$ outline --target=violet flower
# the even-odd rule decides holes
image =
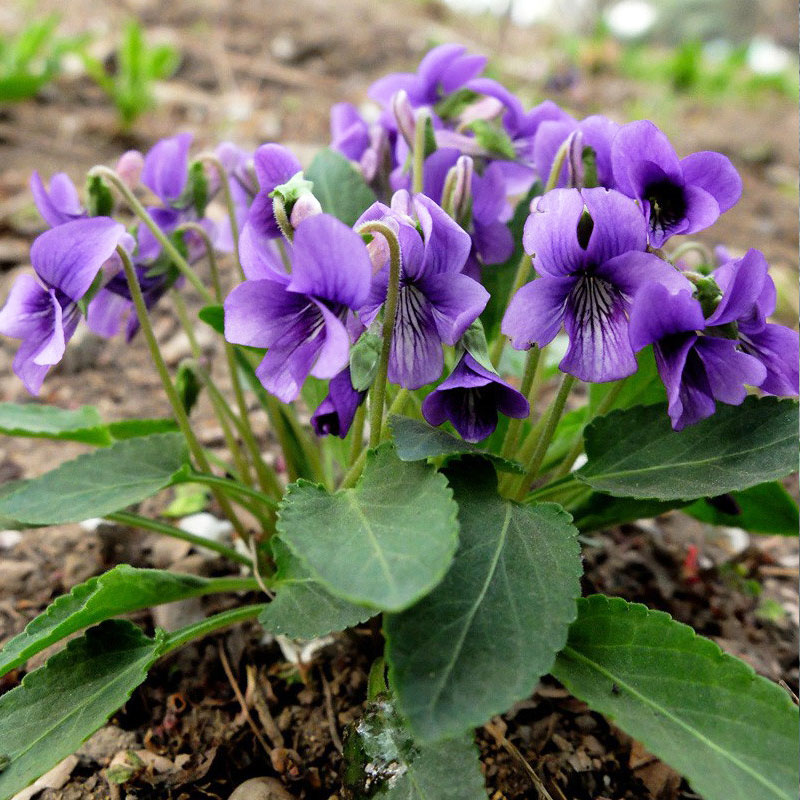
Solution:
[[[712,225],[720,215],[734,206],[741,196],[742,181],[729,159],[719,153],[704,150],[679,159],[666,136],[651,122],[644,120],[625,124],[614,139],[611,155],[614,180],[618,190],[640,201],[650,231],[650,245],[660,248],[672,235],[694,233]]]
[[[446,95],[461,88],[484,69],[487,60],[484,56],[467,54],[465,46],[454,44],[444,44],[430,50],[422,59],[416,73],[392,73],[374,82],[369,88],[368,93],[370,97],[384,107],[389,107],[393,96],[402,89],[406,91],[409,100],[413,108],[433,105]]]
[[[253,200],[258,191],[253,168],[253,156],[230,142],[223,142],[216,148],[216,156],[225,169],[228,183],[234,207],[238,230],[241,231],[246,221]],[[234,248],[234,240],[230,222],[227,216],[220,222],[215,244],[223,251],[232,252]]]
[[[52,228],[74,220],[88,217],[88,213],[81,202],[78,191],[69,177],[64,173],[56,173],[51,177],[49,187],[45,186],[38,172],[34,171],[31,177],[30,187],[36,207],[42,217]]]
[[[366,221],[381,220],[397,229],[401,253],[400,287],[388,369],[388,380],[409,389],[416,389],[439,378],[444,364],[442,344],[454,345],[483,310],[489,298],[488,292],[476,281],[462,273],[472,245],[469,236],[437,205],[425,195],[416,195],[412,200],[404,190],[394,194],[391,209],[380,203],[373,204],[356,223],[356,228]],[[389,273],[388,256],[382,268],[374,275],[369,297],[358,313],[362,322],[369,326],[386,299]]]
[[[229,342],[267,349],[266,355],[256,370],[256,374],[266,389],[284,402],[295,400],[308,374],[324,379],[334,378],[348,363],[350,339],[344,324],[348,310],[356,310],[367,301],[372,267],[364,242],[355,232],[330,215],[320,214],[305,220],[297,227],[291,252],[291,275],[270,273],[269,277],[247,280],[235,288],[225,300],[225,337]],[[262,264],[250,265],[257,274]]]
[[[502,331],[511,338],[515,349],[526,349],[535,344],[541,347],[553,340],[563,324],[569,338],[569,346],[560,366],[563,371],[589,382],[615,381],[634,373],[638,366],[628,338],[628,312],[632,298],[646,283],[660,283],[672,292],[689,287],[687,280],[668,263],[645,251],[647,238],[644,220],[634,202],[620,193],[600,188],[587,189],[556,189],[541,197],[526,222],[522,239],[526,252],[534,256],[534,265],[540,277],[522,287],[511,300],[502,324]]]
[[[257,236],[269,239],[279,238],[282,234],[273,212],[273,199],[270,195],[276,187],[288,182],[293,176],[302,171],[300,163],[289,150],[279,144],[267,144],[259,146],[254,155],[254,164],[259,186],[259,190],[250,207],[246,225],[253,227]]]
[[[349,365],[329,381],[329,393],[311,416],[311,424],[317,436],[333,435],[345,439],[353,422],[357,409],[365,400],[367,392],[354,389],[352,385]]]
[[[529,403],[522,394],[500,378],[497,374],[481,365],[468,353],[464,353],[450,375],[424,399],[421,412],[430,425],[437,426],[449,420],[464,440],[471,442],[477,442],[492,434],[498,424],[498,412],[510,417],[525,418],[529,412]]]
[[[125,233],[124,226],[107,217],[95,217],[63,223],[39,236],[31,247],[31,262],[41,283],[30,275],[20,276],[14,284],[6,303],[0,312],[0,334],[23,340],[13,362],[13,369],[31,394],[38,394],[48,369],[61,361],[67,343],[74,333],[80,318],[78,302],[87,293],[104,263],[114,255],[116,247]]]

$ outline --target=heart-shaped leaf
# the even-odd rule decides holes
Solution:
[[[575,616],[582,569],[576,529],[570,524],[570,516],[554,504],[523,506],[498,497],[494,470],[482,459],[468,458],[447,472],[459,508],[460,542],[453,564],[441,584],[412,608],[385,618],[386,656],[398,705],[419,740],[428,741],[454,736],[483,723],[532,692],[539,678],[548,671],[566,639],[569,625]]]
[[[445,478],[432,467],[421,462],[407,463],[399,460],[389,443],[368,454],[363,474],[355,487],[331,495],[322,487],[302,480],[290,486],[280,506],[277,528],[281,538],[316,579],[333,594],[350,602],[386,610],[401,610],[429,592],[443,577],[452,560],[458,537],[457,509]]]

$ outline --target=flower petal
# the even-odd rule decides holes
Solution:
[[[176,200],[182,195],[188,176],[188,154],[193,138],[190,133],[184,133],[161,140],[152,147],[145,157],[140,181],[165,203]]]
[[[767,372],[763,364],[756,358],[737,349],[737,342],[733,340],[706,336],[699,338],[695,346],[695,351],[703,364],[711,391],[714,398],[727,404],[740,405],[748,393],[744,385],[759,386],[766,378]]]
[[[288,286],[289,290],[342,304],[354,310],[363,306],[368,297],[372,275],[372,266],[365,243],[357,233],[336,218],[326,214],[318,214],[304,220],[296,229],[293,244],[291,281]]]
[[[610,191],[599,187],[584,190],[580,192],[593,223],[586,252],[587,259],[594,264],[598,265],[630,251],[645,251],[647,243],[647,230],[641,211],[632,199],[617,191]]]
[[[254,165],[261,192],[267,195],[277,186],[286,182],[297,173],[303,170],[297,158],[286,148],[276,143],[270,143],[259,146],[254,154]]]
[[[49,190],[45,186],[36,170],[31,177],[30,186],[37,209],[44,220],[52,227],[57,226],[69,221],[86,216],[86,212],[81,203],[78,191],[68,176],[64,173],[57,173],[51,176]]]
[[[575,283],[573,278],[553,278],[545,275],[521,287],[511,300],[502,322],[502,333],[512,339],[513,348],[520,350],[527,349],[533,344],[543,347],[555,338],[563,322],[567,298]]]
[[[77,301],[87,292],[101,267],[113,254],[125,231],[124,226],[108,217],[94,217],[67,222],[40,235],[31,246],[31,262],[38,275],[49,285],[60,290],[73,301]]]
[[[321,344],[317,359],[311,371],[312,376],[322,379],[330,379],[337,375],[348,363],[350,343],[350,337],[343,322],[322,303],[315,302],[324,319],[324,330],[321,335]]]
[[[614,182],[619,190],[631,197],[642,198],[645,188],[652,178],[652,165],[657,165],[665,177],[679,184],[683,183],[681,167],[677,156],[667,137],[651,121],[641,120],[622,125],[613,141],[611,151],[611,159]]]
[[[229,342],[257,347],[269,347],[297,325],[297,321],[312,303],[305,296],[287,291],[284,283],[267,279],[245,281],[234,288],[224,302],[225,316],[225,337]]]
[[[92,332],[105,338],[111,338],[119,332],[123,321],[132,312],[133,304],[129,299],[103,288],[91,300],[87,309],[87,325]]]
[[[629,332],[630,341],[633,348],[637,352],[650,344],[679,333],[685,333],[704,329],[705,322],[700,304],[692,295],[690,291],[681,291],[672,295],[668,288],[658,283],[650,283],[643,286],[635,295],[630,313]]]
[[[618,288],[623,294],[632,299],[643,286],[652,283],[657,283],[667,288],[671,294],[683,291],[692,293],[692,285],[681,272],[667,262],[651,253],[631,251],[608,260],[596,269],[594,274],[607,280]]]
[[[743,350],[759,359],[766,369],[766,378],[760,385],[761,391],[771,394],[783,396],[798,396],[798,368],[799,352],[797,331],[780,325],[766,324],[763,329],[751,333],[740,328],[740,343]]]
[[[586,251],[580,247],[577,234],[578,225],[584,210],[584,200],[579,191],[574,189],[558,189],[548,192],[539,198],[524,226],[523,243],[526,252],[534,257],[534,267],[539,274],[558,278],[566,276],[581,269],[586,264]]]
[[[768,265],[762,253],[754,249],[749,249],[745,256],[737,261],[726,276],[726,287],[718,306],[706,321],[706,325],[724,325],[739,319],[752,317],[757,311],[757,303],[762,293],[767,276]]]
[[[668,412],[674,429],[679,430],[713,414],[715,410],[715,404],[703,365],[693,349],[698,337],[694,334],[684,334],[664,341],[654,347],[654,353],[658,371],[667,392],[668,404]]]
[[[398,300],[397,314],[392,337],[388,376],[390,381],[408,389],[416,389],[439,378],[444,364],[442,348],[435,322],[432,308],[422,292],[413,285],[408,285],[400,289]]]
[[[682,159],[680,163],[686,183],[701,188],[714,197],[723,213],[733,207],[741,197],[742,191],[742,180],[737,171],[729,159],[720,153],[709,151],[700,151],[692,154]]]
[[[473,279],[463,274],[442,274],[423,278],[417,284],[432,307],[434,321],[441,340],[448,345],[454,345],[485,308],[490,296],[486,289]]]
[[[472,246],[470,237],[447,213],[429,198],[424,195],[416,195],[413,200],[414,207],[422,229],[425,246],[425,254],[424,271],[426,275],[459,273],[463,268]]]
[[[560,365],[561,370],[587,382],[604,382],[618,380],[634,373],[638,366],[628,337],[628,321],[625,311],[625,304],[618,290],[611,284],[601,278],[584,277],[576,281],[567,301],[565,311],[565,326],[569,339],[569,347]]]

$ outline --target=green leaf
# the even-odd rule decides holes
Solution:
[[[188,467],[188,453],[182,435],[173,432],[129,439],[78,457],[37,478],[28,481],[21,487],[7,496],[0,498],[0,515],[31,524],[51,524],[80,521],[88,518],[101,517],[143,500],[174,482]]]
[[[207,487],[200,484],[187,482],[179,484],[174,488],[174,497],[168,507],[161,511],[161,515],[174,518],[188,516],[202,511],[207,507],[210,497],[210,492]]]
[[[139,419],[129,419],[108,423],[107,428],[113,439],[118,441],[151,435],[153,434],[174,432],[178,430],[178,426],[175,420],[171,418],[141,418]]]
[[[81,629],[118,615],[161,604],[203,595],[215,590],[216,581],[195,576],[150,569],[139,569],[123,564],[73,587],[69,593],[59,597],[50,604],[44,612],[32,620],[21,633],[9,640],[0,651],[0,676],[23,663],[29,658],[52,644]]]
[[[84,406],[75,410],[66,410],[51,406],[35,403],[22,404],[2,403],[0,407],[0,433],[13,436],[75,441],[95,445],[107,445],[111,443],[111,439],[97,409],[92,406]]]
[[[478,753],[471,733],[452,740],[422,745],[415,741],[385,693],[367,707],[364,717],[349,733],[344,744],[344,763],[343,783],[351,800],[365,800],[378,797],[388,800],[487,800]]]
[[[569,642],[559,656],[553,674],[575,695],[608,717],[652,752],[686,776],[693,788],[707,800],[797,800],[798,710],[785,690],[755,674],[750,667],[662,612],[648,610],[645,606],[597,595],[579,601],[579,616],[570,629]]]
[[[276,592],[275,598],[269,603],[259,617],[259,621],[269,633],[302,639],[311,639],[364,622],[375,614],[374,608],[354,604],[330,594],[310,573],[279,539],[273,539],[272,547],[277,569],[271,586]]]
[[[468,124],[467,129],[472,131],[478,144],[494,155],[510,160],[516,160],[518,156],[513,142],[508,134],[503,129],[491,124],[488,120],[478,119]]]
[[[7,800],[74,751],[128,700],[131,693],[145,678],[150,667],[159,656],[163,647],[163,636],[151,640],[130,622],[110,619],[68,643],[66,649],[56,654],[42,667],[27,675],[21,685],[0,697],[0,756],[7,765],[0,775],[0,800]]]
[[[687,499],[714,496],[746,488],[787,475],[797,468],[797,402],[770,397],[748,396],[741,406],[718,404],[715,415],[677,432],[672,430],[665,405],[641,406],[608,414],[593,421],[586,429],[587,463],[575,474],[595,489],[618,496],[660,500]]]
[[[356,487],[330,494],[322,487],[302,480],[290,485],[280,507],[277,528],[281,538],[318,581],[336,596],[354,603],[387,610],[401,610],[431,590],[443,577],[452,560],[458,538],[457,509],[445,478],[432,467],[420,462],[406,463],[398,460],[393,447],[388,443],[368,453],[364,471]]]
[[[470,455],[481,456],[491,461],[498,470],[523,474],[524,468],[516,462],[508,460],[482,449],[476,445],[464,441],[440,429],[432,427],[424,422],[398,415],[390,415],[388,422],[392,432],[398,457],[404,462],[411,462],[443,456]]]
[[[320,202],[324,212],[331,214],[349,226],[353,226],[361,214],[376,201],[375,195],[365,182],[355,165],[342,155],[330,149],[324,149],[315,156],[305,175],[314,185],[314,194]]]
[[[729,501],[739,508],[739,513],[726,513],[706,499],[701,500],[683,509],[685,513],[701,521],[714,525],[739,527],[754,533],[789,536],[797,536],[800,523],[797,504],[783,485],[777,482],[771,482],[758,485],[744,491],[729,493]]]
[[[198,313],[198,318],[219,333],[224,335],[224,306],[221,304],[212,304],[202,307]]]
[[[498,497],[494,472],[484,460],[466,458],[447,473],[459,507],[460,545],[452,566],[442,583],[413,607],[400,614],[385,615],[386,654],[391,685],[397,696],[398,707],[421,742],[450,737],[482,724],[532,692],[539,678],[549,671],[559,650],[566,641],[569,624],[575,617],[582,570],[576,529],[570,524],[570,517],[558,505],[521,506]]]

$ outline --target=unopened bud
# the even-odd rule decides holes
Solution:
[[[474,169],[474,163],[471,157],[462,155],[458,159],[455,166],[455,181],[452,200],[452,206],[454,213],[454,219],[460,220],[467,215],[471,203],[472,195],[472,180]]]
[[[301,222],[308,218],[322,213],[322,208],[320,202],[311,192],[302,194],[295,202],[290,213],[290,222],[293,228],[297,228]]]
[[[392,111],[395,117],[397,123],[398,129],[408,145],[413,148],[416,128],[416,121],[413,109],[410,102],[406,91],[401,89],[393,95],[391,102]]]
[[[570,134],[567,152],[568,174],[568,186],[575,188],[582,188],[584,184],[583,140],[583,136],[579,129]]]
[[[122,155],[118,161],[116,167],[116,172],[127,187],[132,190],[138,186],[144,165],[144,157],[138,150],[129,150]]]

